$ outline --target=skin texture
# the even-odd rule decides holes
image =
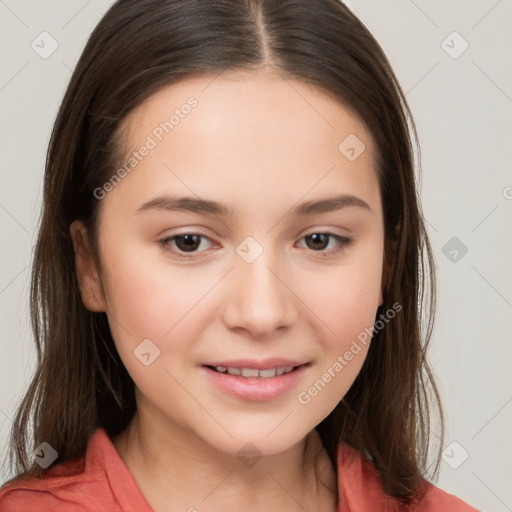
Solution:
[[[361,332],[372,326],[382,295],[384,233],[382,208],[371,137],[356,116],[321,90],[301,82],[284,80],[279,74],[266,69],[192,78],[164,88],[131,113],[124,122],[127,157],[143,145],[154,129],[192,96],[199,102],[161,141],[157,145],[102,199],[98,231],[100,268],[95,268],[83,224],[77,221],[71,225],[83,302],[90,311],[106,311],[117,349],[136,386],[137,412],[131,424],[113,442],[149,503],[156,511],[181,510],[215,511],[229,509],[272,510],[282,506],[290,510],[335,510],[337,494],[333,470],[314,428],[338,405],[359,372],[369,347],[361,345],[361,350],[308,404],[301,404],[297,398],[343,355]],[[309,363],[296,387],[271,401],[255,401],[232,397],[211,384],[200,365],[204,361],[245,358],[263,359],[271,356],[298,359]],[[143,203],[163,195],[203,197],[227,204],[238,212],[233,218],[199,213],[156,210],[136,211]],[[342,193],[355,195],[369,205],[370,209],[353,206],[301,218],[289,212],[299,203],[328,198]],[[337,148],[349,134],[355,134],[367,147],[357,159],[351,162]],[[145,338],[157,346],[161,354],[147,367],[133,353]],[[264,252],[249,264],[235,250],[250,235]],[[249,442],[263,455],[251,468],[244,464],[236,453]],[[203,234],[191,254],[184,243],[168,240],[166,248],[158,241],[184,234]],[[351,238],[353,243],[334,252],[338,245],[335,237],[313,242],[307,235],[328,232]],[[189,261],[172,254],[180,251]]]

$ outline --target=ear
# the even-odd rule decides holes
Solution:
[[[106,304],[103,289],[90,246],[87,228],[82,221],[74,221],[70,227],[70,234],[73,241],[75,259],[76,273],[84,306],[89,310],[95,312],[101,312],[106,310]]]

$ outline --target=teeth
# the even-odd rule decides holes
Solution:
[[[259,376],[264,378],[275,377],[277,373],[277,369],[275,368],[271,369],[259,370]]]
[[[241,373],[243,377],[258,377],[259,375],[259,370],[257,369],[242,368]]]
[[[216,366],[217,372],[222,373],[226,373],[232,375],[246,377],[273,378],[271,377],[280,376],[286,373],[289,373],[293,370],[294,366],[280,367],[268,369],[241,368],[232,367]]]

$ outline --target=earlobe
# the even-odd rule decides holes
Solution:
[[[99,275],[93,256],[89,241],[87,228],[82,221],[74,221],[70,226],[70,234],[73,241],[75,260],[75,267],[83,304],[89,310],[95,312],[102,312],[106,310],[106,304],[103,289]]]

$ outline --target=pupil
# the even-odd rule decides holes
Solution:
[[[191,234],[193,235],[186,234],[188,235],[182,235],[177,237],[176,239],[176,243],[180,249],[185,250],[192,250],[197,248],[199,244],[198,243],[199,237],[200,236]],[[185,243],[180,243],[181,240],[185,241]]]
[[[317,249],[321,248],[325,248],[325,241],[328,239],[327,235],[320,233],[316,233],[308,236],[312,239],[314,244],[319,244],[324,247],[312,247]],[[322,243],[322,238],[323,236],[323,241],[324,243]]]

